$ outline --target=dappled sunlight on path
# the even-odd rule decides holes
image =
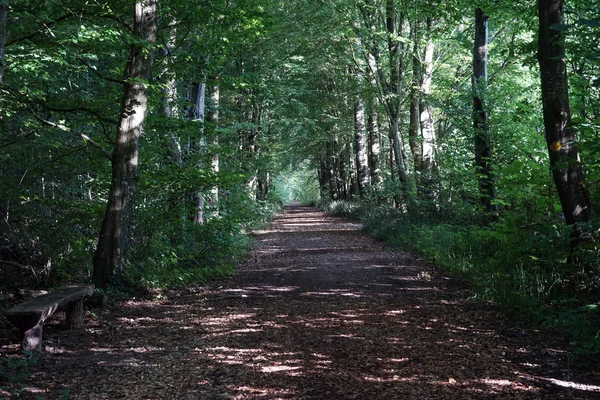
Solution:
[[[563,352],[534,331],[523,335],[503,322],[505,318],[489,304],[469,300],[466,292],[456,282],[436,276],[432,268],[411,254],[393,252],[359,232],[360,225],[327,216],[310,208],[292,207],[267,229],[256,233],[257,249],[231,280],[211,289],[175,290],[154,301],[132,301],[92,319],[84,333],[53,331],[48,340],[42,371],[35,375],[30,389],[54,393],[67,389],[74,399],[483,399],[593,398],[600,396],[600,387],[571,381]]]

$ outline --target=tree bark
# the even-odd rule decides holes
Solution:
[[[257,198],[261,200],[267,200],[269,196],[271,183],[270,172],[268,171],[261,171],[257,176]]]
[[[335,200],[340,199],[340,192],[338,183],[339,181],[339,176],[338,159],[336,151],[336,147],[337,147],[335,142],[330,141],[326,143],[326,162],[328,170],[327,176],[329,179],[329,183],[330,199]]]
[[[381,144],[378,117],[376,107],[376,99],[371,99],[368,109],[367,126],[369,145],[369,170],[371,174],[371,185],[376,188],[377,188],[383,183],[381,165]]]
[[[93,262],[93,281],[99,287],[105,288],[111,275],[117,270],[123,271],[132,227],[138,178],[139,158],[139,142],[146,114],[148,98],[146,83],[149,79],[153,56],[152,47],[146,49],[144,44],[154,44],[156,40],[157,12],[157,0],[136,1],[134,15],[134,34],[137,40],[131,45],[129,58],[125,73],[127,80],[122,98],[120,115],[112,158],[112,175],[107,207],[99,236],[98,243]]]
[[[494,203],[496,196],[494,181],[491,164],[492,155],[490,139],[490,134],[488,114],[485,108],[485,92],[487,84],[488,27],[488,18],[480,8],[475,9],[475,29],[473,63],[473,116],[476,172],[479,184],[480,200],[482,205],[487,212],[493,212],[497,211],[497,207]]]
[[[251,174],[248,182],[248,186],[251,196],[255,201],[257,198],[257,194],[259,175],[259,170],[256,166],[256,158],[260,150],[258,143],[261,130],[261,115],[262,113],[261,106],[254,97],[252,100],[252,110],[250,119],[251,125],[251,129],[247,132],[246,143],[246,153],[249,160],[249,165],[251,169]]]
[[[365,115],[365,103],[363,99],[359,97],[355,98],[354,110],[355,144],[355,153],[358,189],[360,198],[369,196],[371,189],[371,176],[369,170],[367,150],[367,137]]]
[[[400,130],[399,124],[401,108],[401,97],[403,86],[401,81],[402,69],[402,61],[401,56],[402,48],[402,44],[398,37],[401,33],[402,29],[402,16],[399,22],[394,0],[386,0],[386,25],[388,36],[389,66],[390,76],[389,93],[386,94],[389,99],[387,103],[388,114],[390,122],[389,131],[389,135],[393,148],[395,163],[398,173],[398,177],[402,186],[402,192],[409,192],[409,179],[408,170],[402,137]]]
[[[220,167],[220,161],[219,154],[216,148],[218,147],[219,143],[218,128],[219,130],[219,114],[220,92],[219,84],[215,83],[209,87],[209,92],[210,104],[207,110],[206,119],[207,124],[210,124],[213,138],[212,141],[215,148],[211,160],[211,169],[213,174],[218,174]],[[219,189],[216,185],[211,188],[208,201],[208,207],[213,210],[213,215],[218,215]]]
[[[381,160],[381,148],[380,125],[378,110],[378,97],[370,93],[367,108],[367,122],[368,144],[369,148],[368,155],[368,163],[371,176],[371,188],[377,190],[383,182]],[[366,60],[368,75],[370,74],[369,82],[373,88],[378,88],[377,76],[376,72],[378,68],[377,62],[372,49],[366,56]]]
[[[330,184],[329,169],[327,159],[327,149],[325,149],[325,155],[319,160],[318,177],[319,178],[320,196],[321,200],[332,200],[330,189]]]
[[[165,60],[165,64],[160,79],[163,84],[163,115],[167,118],[177,118],[179,115],[179,110],[177,106],[177,85],[175,75],[170,68],[173,61],[171,50],[175,47],[176,37],[176,32],[175,28],[171,28],[168,42],[161,49],[160,54]],[[180,139],[175,132],[170,132],[170,150],[173,161],[179,166],[183,166],[183,151]],[[175,26],[175,21],[170,24]]]
[[[567,69],[565,59],[565,44],[564,31],[559,28],[559,24],[563,24],[563,0],[539,0],[539,21],[538,54],[541,76],[543,112],[546,140],[548,147],[552,173],[563,211],[566,223],[570,225],[589,221],[592,212],[589,192],[586,187],[577,149],[575,132],[572,126],[567,75]]]
[[[432,109],[428,99],[430,95],[433,73],[433,68],[434,42],[428,37],[423,60],[421,64],[421,80],[420,85],[421,91],[419,108],[420,112],[420,124],[422,140],[422,170],[429,176],[433,167],[434,153],[436,138]],[[432,29],[433,23],[431,17],[427,22],[427,32],[430,33]]]
[[[408,132],[409,138],[409,144],[413,157],[413,163],[417,188],[419,190],[421,182],[420,177],[420,173],[422,169],[422,151],[420,137],[420,109],[419,111],[420,97],[421,65],[418,42],[419,39],[418,24],[416,21],[413,28],[413,46],[412,69],[412,79],[409,97],[410,102],[409,119],[409,128]]]
[[[169,38],[166,44],[159,49],[159,58],[164,59],[164,64],[160,75],[157,80],[162,84],[162,113],[165,118],[170,119],[177,119],[180,115],[180,110],[177,103],[178,89],[176,78],[176,72],[172,70],[172,66],[175,60],[172,51],[176,45],[176,37],[175,20],[169,24],[170,31]],[[171,161],[180,168],[183,168],[185,155],[181,137],[175,128],[169,132],[169,144],[168,153]],[[174,192],[167,193],[169,204],[175,205],[181,202],[183,194]],[[184,230],[188,220],[187,205],[179,215]]]
[[[204,80],[200,83],[195,83],[193,87],[192,96],[194,100],[194,106],[193,119],[200,122],[200,130],[198,134],[197,140],[195,140],[197,148],[196,149],[198,160],[196,168],[201,169],[204,167],[202,161],[203,154],[205,150],[204,127],[205,115],[206,83]],[[192,217],[193,224],[204,224],[204,197],[203,188],[198,188],[193,197],[194,205],[194,211]]]
[[[378,38],[374,37],[369,41],[369,57],[367,61],[378,85],[380,100],[385,106],[388,122],[388,136],[390,141],[392,158],[392,172],[396,168],[403,193],[409,190],[409,180],[408,167],[404,150],[404,145],[399,123],[401,108],[401,98],[403,87],[401,78],[402,72],[402,43],[398,37],[402,32],[403,17],[398,14],[394,0],[385,0],[385,27],[387,32],[388,62],[389,81],[386,77],[382,61]],[[374,32],[377,30],[376,25],[377,17],[369,13],[369,9],[374,3],[369,0],[365,0],[364,4],[370,7],[360,7],[365,27]]]
[[[2,86],[4,82],[5,66],[5,52],[6,40],[7,28],[8,6],[8,0],[4,3],[0,3],[0,86]]]
[[[342,150],[340,155],[341,165],[340,170],[340,174],[343,185],[343,200],[351,199],[353,194],[359,195],[355,190],[354,181],[354,160],[351,143],[345,142]]]

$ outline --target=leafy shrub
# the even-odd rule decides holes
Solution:
[[[600,294],[600,265],[597,243],[583,243],[574,253],[569,239],[570,230],[548,215],[536,215],[537,222],[523,223],[523,218],[517,213],[506,211],[498,222],[486,226],[473,222],[482,220],[476,215],[455,217],[443,210],[426,211],[416,203],[404,210],[384,206],[376,207],[356,202],[335,201],[329,204],[327,210],[333,214],[360,219],[364,230],[374,237],[384,240],[393,246],[418,252],[449,274],[462,279],[470,283],[476,296],[495,301],[501,308],[515,313],[525,319],[535,320],[570,336],[574,347],[573,356],[581,363],[597,362],[600,351],[600,313],[597,300]],[[583,228],[593,232],[598,227],[592,224]]]
[[[174,213],[159,203],[154,205],[147,213],[141,213],[142,221],[131,257],[126,277],[128,282],[136,282],[147,288],[181,286],[195,284],[202,284],[229,276],[234,270],[237,263],[246,253],[252,239],[246,234],[252,229],[263,225],[282,210],[282,202],[276,195],[273,201],[253,201],[244,191],[221,191],[220,207],[219,214],[212,213],[203,224],[195,224],[181,215],[185,215],[185,209],[180,209]],[[125,284],[116,286],[125,287],[129,285]],[[159,207],[164,207],[162,214]]]
[[[0,357],[0,395],[3,392],[8,393],[16,397],[19,397],[24,387],[26,381],[30,374],[30,367],[36,364],[39,360],[39,354],[34,353],[30,355],[15,355]]]
[[[326,210],[330,214],[347,218],[352,219],[359,219],[365,211],[368,206],[362,202],[356,201],[333,201],[327,205]]]

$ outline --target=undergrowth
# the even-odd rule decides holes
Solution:
[[[572,360],[577,364],[598,367],[600,354],[600,267],[597,244],[583,244],[574,254],[571,250],[570,230],[556,221],[548,220],[521,226],[519,215],[507,213],[496,222],[486,225],[470,210],[462,210],[459,215],[445,214],[439,210],[433,211],[429,208],[410,207],[409,212],[390,207],[377,207],[359,202],[337,201],[327,205],[324,209],[333,214],[362,221],[365,232],[396,247],[418,252],[445,272],[470,283],[475,296],[493,301],[502,309],[512,313],[524,321],[533,321],[536,325],[557,331],[570,338]],[[588,226],[583,229],[595,230],[597,226]]]
[[[0,396],[5,395],[10,396],[19,397],[24,390],[24,383],[31,374],[30,368],[38,363],[39,359],[39,353],[34,353],[32,354],[24,354],[12,355],[0,357]]]
[[[144,219],[143,213],[136,231],[135,242],[125,272],[112,276],[107,289],[108,298],[112,301],[149,296],[150,289],[179,287],[204,284],[230,276],[234,271],[237,264],[246,254],[252,242],[249,232],[254,229],[262,228],[276,215],[282,211],[283,203],[276,198],[272,201],[251,201],[247,198],[241,198],[231,195],[222,202],[235,202],[218,215],[214,215],[201,225],[182,221],[176,225],[167,218],[154,218]],[[18,398],[25,389],[25,385],[31,370],[38,360],[37,355],[23,354],[17,354],[0,358],[0,398],[6,395]],[[61,284],[60,279],[67,281],[79,278],[67,271],[62,271],[62,279],[54,275],[52,279],[46,278],[38,283],[45,290]],[[22,285],[24,281],[7,282],[0,280],[0,293]],[[0,305],[0,312],[11,306],[3,301]],[[68,393],[64,391],[59,399],[68,398]]]
[[[282,210],[282,201],[238,201],[235,211],[223,212],[217,217],[210,218],[203,224],[183,223],[175,229],[173,224],[148,230],[146,244],[137,248],[137,253],[132,258],[132,262],[121,282],[116,282],[111,290],[118,293],[119,290],[126,292],[144,289],[202,285],[230,276],[235,270],[237,264],[246,254],[253,240],[248,234],[251,230],[264,227],[270,220]]]

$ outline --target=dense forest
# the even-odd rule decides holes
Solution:
[[[419,252],[448,272],[472,283],[474,294],[569,335],[582,361],[592,361],[600,352],[598,333],[600,168],[600,3],[580,0],[497,1],[369,0],[139,0],[0,0],[0,293],[23,287],[46,288],[69,282],[92,282],[115,297],[130,290],[201,283],[228,275],[249,246],[248,232],[275,215],[288,200],[318,204],[334,213],[360,219],[366,231],[397,246]]]

